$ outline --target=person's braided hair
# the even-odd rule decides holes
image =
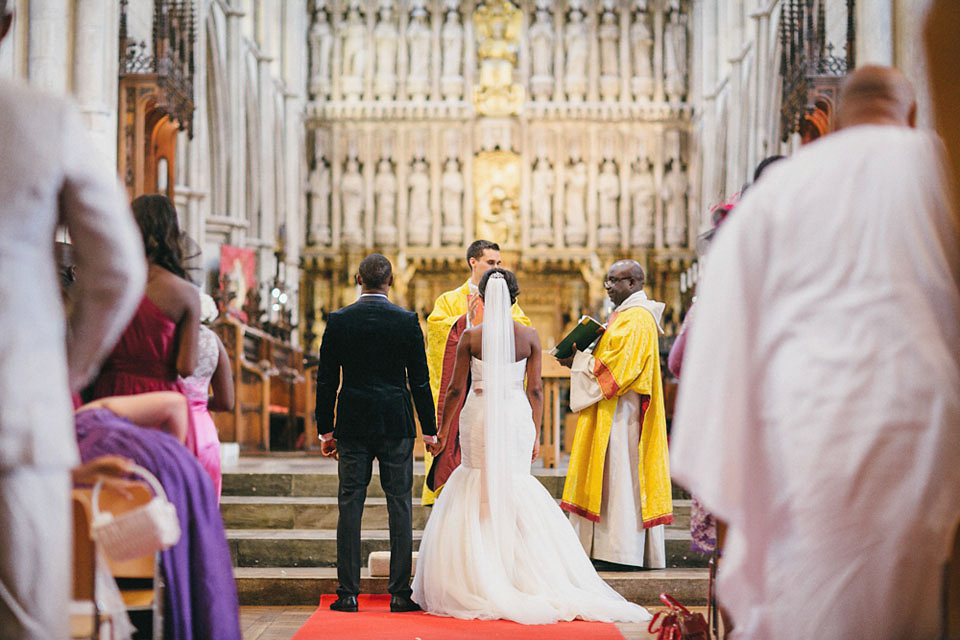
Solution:
[[[173,204],[165,195],[144,195],[135,199],[132,204],[133,213],[141,232],[146,256],[149,263],[157,265],[178,276],[187,279],[186,271],[183,264],[182,237],[177,218],[176,210]]]

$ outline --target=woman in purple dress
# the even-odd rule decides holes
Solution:
[[[173,433],[186,434],[188,419],[187,401],[180,393],[164,392],[103,399],[80,407],[75,415],[78,444],[83,462],[111,454],[125,457],[146,468],[158,478],[171,503],[175,506],[182,530],[181,538],[174,546],[161,553],[161,569],[166,586],[164,606],[164,637],[181,640],[240,639],[238,600],[231,559],[215,494],[207,473]]]

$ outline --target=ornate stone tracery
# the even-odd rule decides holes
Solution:
[[[674,305],[670,282],[692,261],[695,225],[689,223],[690,186],[684,152],[691,125],[687,94],[688,0],[520,0],[490,0],[470,4],[449,0],[315,0],[312,8],[309,136],[324,141],[310,172],[311,231],[305,252],[308,278],[329,279],[352,291],[349,275],[366,251],[378,250],[392,258],[396,272],[394,297],[404,305],[427,313],[436,294],[459,283],[466,269],[462,251],[473,238],[484,237],[501,243],[505,265],[522,272],[527,309],[549,346],[572,317],[594,309],[603,301],[602,274],[611,261],[634,256],[649,270],[653,296]],[[357,58],[356,43],[367,43],[367,59]]]

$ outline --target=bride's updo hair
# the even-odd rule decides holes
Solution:
[[[501,274],[505,280],[507,285],[508,291],[510,295],[511,304],[515,303],[520,292],[516,277],[511,271],[498,267],[494,267],[486,272],[481,278],[478,287],[481,298],[483,298],[486,286],[489,279],[493,274]]]

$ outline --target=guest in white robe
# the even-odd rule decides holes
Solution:
[[[735,638],[935,638],[940,633],[942,572],[960,510],[960,256],[941,171],[941,145],[931,134],[914,130],[915,105],[908,81],[892,69],[866,66],[853,73],[842,91],[837,113],[839,129],[776,165],[748,192],[712,247],[685,359],[671,443],[673,475],[729,526],[716,591],[735,622]]]
[[[115,169],[96,154],[75,106],[6,78],[0,80],[0,294],[0,638],[68,638],[68,604],[70,595],[71,503],[70,468],[79,462],[70,394],[88,381],[136,308],[145,280],[142,247]],[[69,317],[65,319],[54,252],[54,236],[58,223],[67,226],[78,266],[76,291]],[[13,20],[11,2],[0,0],[0,42],[8,32]]]

